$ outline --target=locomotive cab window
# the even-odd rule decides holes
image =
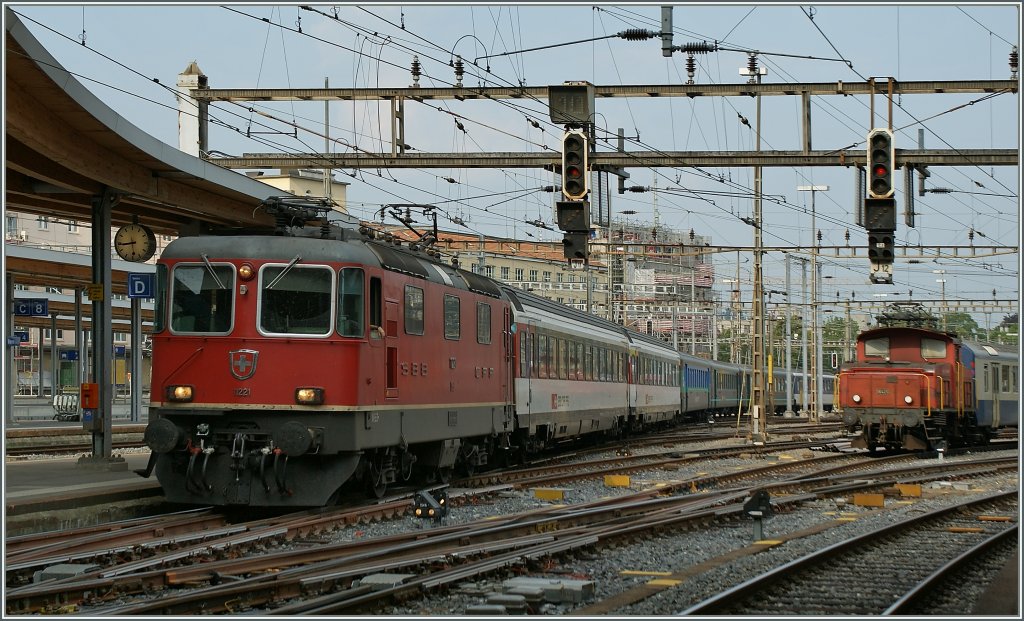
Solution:
[[[337,330],[342,336],[353,337],[361,337],[364,333],[364,274],[362,269],[354,268],[343,268],[339,275],[339,292]]]
[[[882,357],[884,358],[889,356],[889,340],[886,336],[882,338],[869,339],[864,341],[864,355],[867,357]]]
[[[332,332],[333,285],[333,272],[328,267],[272,264],[263,266],[260,271],[259,327],[262,333],[316,336],[326,336]]]
[[[176,333],[226,334],[230,331],[233,316],[234,269],[233,265],[215,264],[179,264],[173,269],[171,289],[171,330]]]
[[[946,357],[946,342],[938,339],[922,338],[921,343],[921,357],[926,360],[935,359],[942,359]]]

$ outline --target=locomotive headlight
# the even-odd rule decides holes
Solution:
[[[860,395],[855,393],[852,397],[853,402],[859,404],[862,400]]]
[[[297,404],[312,405],[321,405],[324,401],[324,389],[317,387],[301,387],[296,389],[295,394],[295,400]]]
[[[189,385],[169,385],[166,390],[166,396],[168,401],[177,402],[191,402],[193,399],[193,386]]]
[[[244,281],[248,281],[252,279],[255,273],[252,265],[248,263],[243,263],[239,268],[238,272],[240,279]]]
[[[912,396],[908,395],[907,394],[904,398],[905,403],[909,405],[909,404],[913,403],[913,399]]]

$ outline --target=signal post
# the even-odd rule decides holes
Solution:
[[[582,263],[585,269],[589,266],[590,204],[588,199],[590,170],[589,165],[591,144],[586,129],[594,115],[594,86],[586,82],[568,82],[559,87],[551,87],[549,110],[551,121],[565,124],[566,128],[562,141],[561,175],[563,200],[555,202],[557,225],[565,234],[563,238],[563,255],[571,264]]]

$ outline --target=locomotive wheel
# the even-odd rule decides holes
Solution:
[[[367,469],[366,481],[369,493],[378,500],[384,496],[387,489],[387,484],[384,478],[383,470],[376,465],[371,463]]]
[[[450,482],[452,478],[453,472],[453,468],[449,467],[445,467],[437,469],[437,479],[442,483],[446,484]]]

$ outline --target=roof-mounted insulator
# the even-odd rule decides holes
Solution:
[[[648,188],[644,186],[640,186],[634,185],[626,188],[627,191],[635,193],[640,193],[648,191]]]
[[[411,65],[411,72],[413,79],[413,83],[410,87],[417,88],[420,86],[419,82],[421,75],[421,66],[418,57],[414,55]]]
[[[754,84],[756,81],[756,77],[758,74],[758,67],[757,58],[756,54],[750,53],[748,57],[748,70],[750,77],[747,83]]]
[[[1013,46],[1011,51],[1009,55],[1009,64],[1011,71],[1011,79],[1017,79],[1018,75],[1019,61],[1019,54],[1017,46]]]
[[[705,54],[710,52],[717,51],[717,44],[710,44],[706,41],[700,42],[692,42],[683,44],[679,49],[690,54]]]
[[[695,60],[693,52],[688,52],[686,62],[686,69],[688,77],[687,84],[694,84],[695,68]]]
[[[454,86],[459,88],[463,87],[464,68],[464,64],[461,56],[456,56],[454,64],[455,77],[456,79]]]
[[[619,38],[631,41],[641,41],[661,36],[661,32],[656,32],[639,29],[631,29],[618,33]]]

